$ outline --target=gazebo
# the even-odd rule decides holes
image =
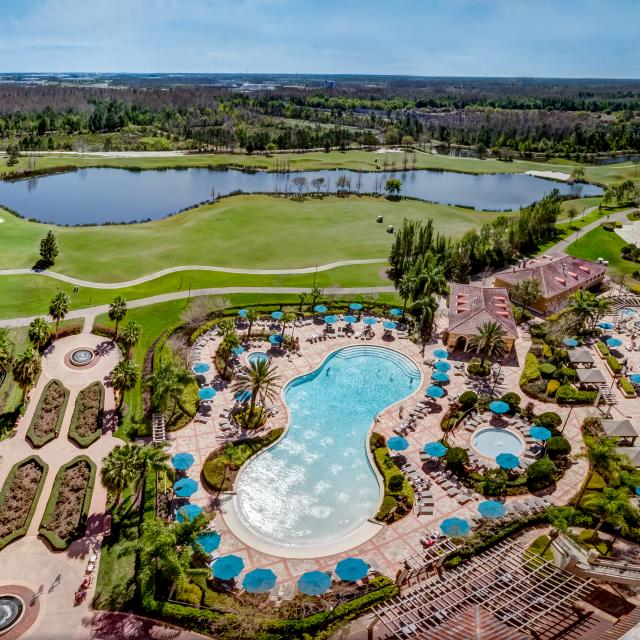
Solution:
[[[584,368],[582,369],[578,368],[576,370],[578,381],[580,385],[602,385],[606,384],[606,380],[600,370],[596,368]]]
[[[583,366],[589,368],[593,367],[594,363],[594,359],[592,355],[587,350],[583,350],[573,349],[568,352],[568,355],[570,363],[575,366]]]
[[[626,455],[629,459],[632,465],[638,468],[640,467],[640,447],[634,446],[621,446],[616,448],[616,452],[620,454]]]
[[[634,447],[636,440],[640,435],[629,419],[620,419],[616,420],[612,419],[606,419],[601,421],[602,428],[607,436],[614,437],[618,439],[620,446],[627,447]]]

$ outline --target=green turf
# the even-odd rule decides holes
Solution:
[[[213,265],[239,268],[268,269],[303,267],[349,259],[386,258],[393,236],[385,231],[387,223],[399,226],[404,218],[420,219],[433,218],[437,229],[448,236],[456,236],[495,218],[495,214],[410,200],[391,202],[384,198],[354,196],[342,198],[331,196],[321,199],[308,198],[302,202],[282,197],[245,195],[222,199],[217,203],[172,217],[143,224],[94,227],[55,228],[61,251],[54,268],[58,272],[93,281],[104,282],[122,281],[177,265]],[[37,258],[39,241],[52,226],[29,222],[6,213],[0,213],[4,221],[0,226],[0,269],[32,267]],[[384,224],[376,224],[377,215],[384,215]]]
[[[621,248],[627,244],[623,239],[614,232],[605,231],[602,227],[597,227],[583,236],[568,247],[567,252],[572,255],[589,260],[595,261],[599,258],[609,261],[609,270],[615,273],[622,274],[630,274],[640,268],[639,264],[621,259]]]

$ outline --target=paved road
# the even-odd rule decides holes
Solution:
[[[374,259],[352,260],[334,262],[310,267],[286,269],[270,269],[258,270],[200,265],[189,265],[172,267],[162,270],[131,280],[112,283],[103,283],[84,280],[49,270],[15,269],[0,270],[0,276],[19,275],[30,275],[35,274],[50,277],[77,286],[100,289],[116,289],[138,285],[151,281],[168,274],[186,271],[200,271],[250,275],[287,275],[306,274],[324,271],[346,266],[370,264],[380,264],[388,262],[384,257]]]
[[[257,294],[294,294],[310,292],[310,287],[223,287],[215,288],[196,289],[190,292],[184,291],[173,292],[127,301],[127,307],[131,309],[175,300],[208,295],[227,295],[240,293]],[[394,286],[380,286],[376,287],[330,288],[323,288],[324,295],[345,295],[391,293],[395,291]],[[94,319],[97,315],[108,312],[109,304],[70,311],[64,319],[70,319],[85,318],[85,331],[89,331]],[[0,320],[0,326],[13,327],[27,326],[36,316]]]

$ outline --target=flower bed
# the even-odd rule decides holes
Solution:
[[[0,550],[13,541],[25,535],[33,517],[44,483],[48,467],[38,456],[32,456],[15,464],[8,473],[0,494]]]
[[[58,436],[62,423],[69,395],[69,391],[58,380],[51,380],[43,391],[26,435],[26,437],[33,447],[38,448],[43,446]]]
[[[86,448],[95,442],[100,438],[102,430],[102,423],[104,404],[104,396],[105,392],[104,387],[100,382],[96,382],[81,390],[77,397],[73,414],[69,430],[69,439],[82,448]]]
[[[58,471],[39,530],[40,535],[46,539],[56,550],[65,550],[73,540],[84,535],[86,523],[95,481],[96,468],[94,463],[86,456],[78,456],[62,467]]]
[[[412,511],[414,500],[414,492],[404,475],[389,455],[387,446],[373,448],[376,441],[372,439],[371,444],[374,459],[377,467],[384,480],[384,498],[374,519],[384,522],[390,523],[400,519]]]

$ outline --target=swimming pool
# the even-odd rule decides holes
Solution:
[[[368,433],[375,416],[387,407],[414,393],[421,385],[421,372],[411,360],[398,352],[383,347],[355,346],[337,350],[328,356],[317,370],[292,380],[283,391],[289,411],[289,428],[284,438],[249,462],[238,476],[233,507],[239,523],[255,538],[280,548],[311,547],[339,543],[362,527],[377,511],[381,498],[381,490],[367,454]]]
[[[493,459],[502,453],[510,453],[517,456],[521,454],[524,448],[522,441],[515,433],[505,429],[489,428],[479,430],[474,436],[472,444],[475,449],[482,455]]]
[[[248,359],[249,364],[256,364],[261,361],[268,361],[270,356],[264,352],[253,352],[247,356],[247,361]]]

